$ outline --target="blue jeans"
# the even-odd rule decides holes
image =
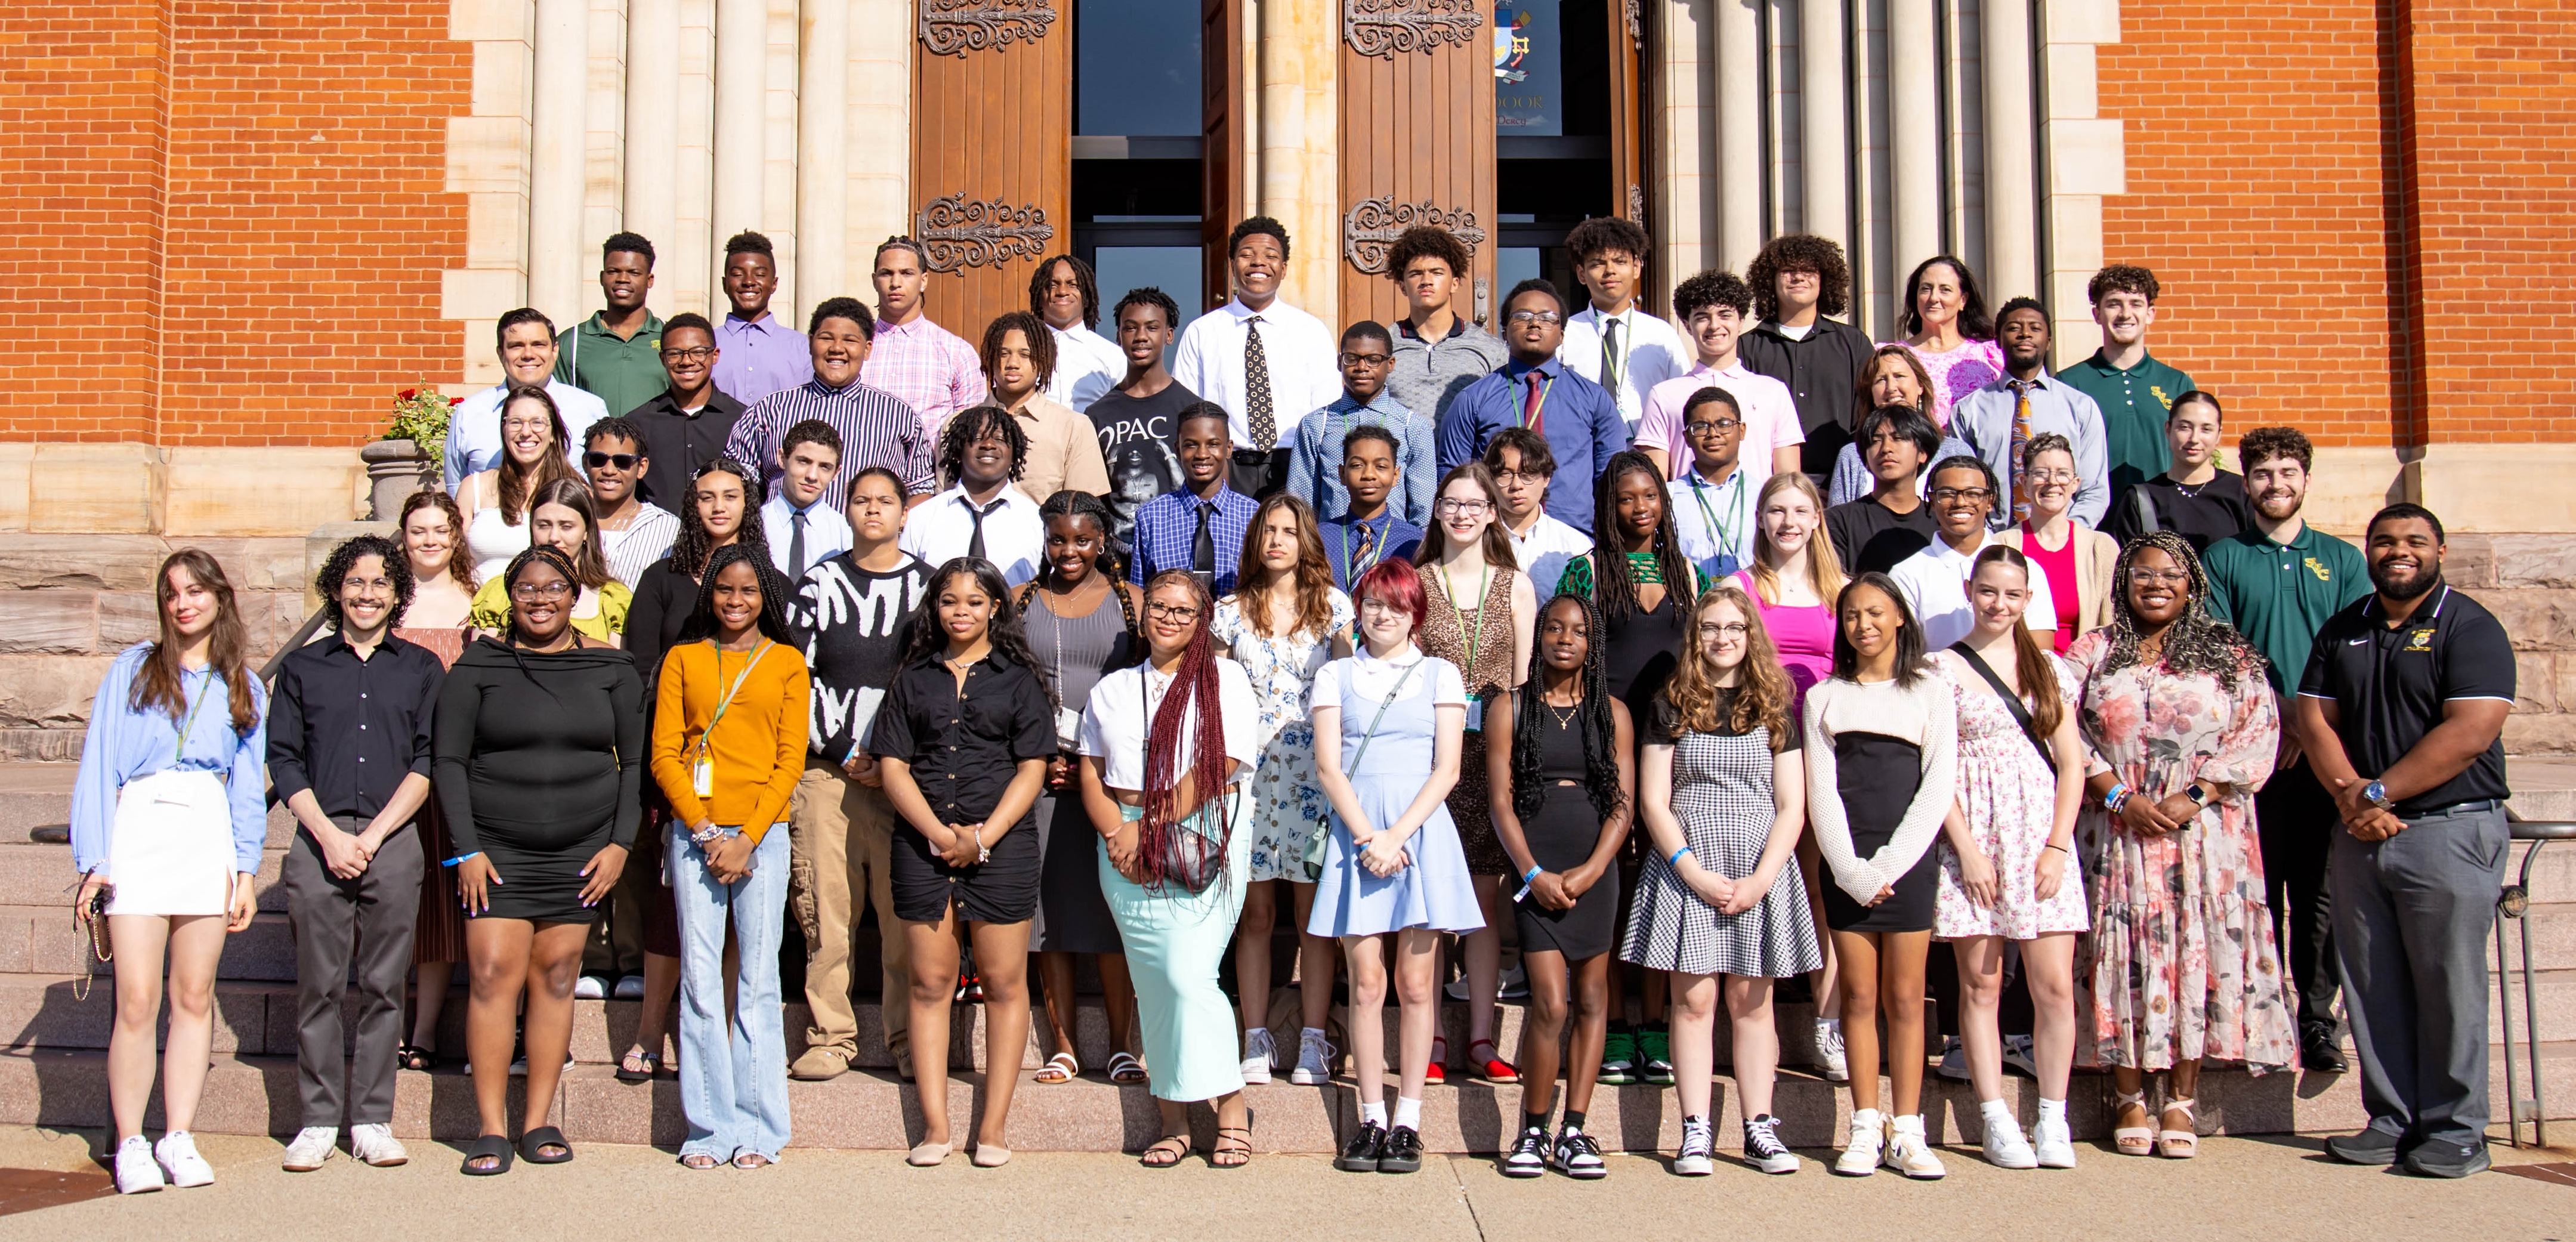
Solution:
[[[681,1154],[705,1154],[723,1162],[748,1151],[776,1160],[790,1137],[782,1006],[777,966],[789,878],[790,836],[783,826],[773,827],[754,850],[751,874],[729,885],[716,882],[707,869],[705,851],[691,842],[685,825],[672,825],[666,857],[681,934],[682,966],[678,1078],[689,1132]],[[729,919],[738,943],[740,968],[735,1018],[728,1029],[722,958]]]

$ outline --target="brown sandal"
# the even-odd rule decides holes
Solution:
[[[1191,1142],[1187,1136],[1167,1135],[1153,1143],[1140,1154],[1140,1164],[1147,1168],[1164,1169],[1176,1167],[1191,1151]]]

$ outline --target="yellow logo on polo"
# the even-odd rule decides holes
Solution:
[[[2331,582],[2331,571],[2329,567],[2313,557],[2304,558],[2304,563],[2308,570],[2321,582]]]
[[[2161,386],[2150,384],[2150,393],[2161,406],[2169,412],[2172,404],[2172,398],[2165,393]]]
[[[2430,641],[2435,631],[2431,629],[2420,629],[2412,632],[2406,651],[2430,651]]]

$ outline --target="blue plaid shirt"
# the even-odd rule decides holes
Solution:
[[[1322,524],[1319,532],[1337,585],[1349,593],[1357,576],[1385,560],[1412,560],[1425,531],[1395,516],[1391,508],[1363,523],[1345,513]],[[1359,555],[1364,542],[1360,530],[1364,525],[1368,529],[1366,555]],[[1355,555],[1359,562],[1355,570],[1352,563]]]
[[[1373,403],[1361,404],[1347,393],[1330,404],[1303,417],[1293,432],[1288,492],[1307,501],[1317,514],[1327,517],[1344,513],[1351,500],[1339,477],[1346,433],[1360,424],[1382,425],[1396,435],[1400,481],[1387,500],[1392,511],[1408,523],[1418,527],[1429,521],[1438,476],[1434,425],[1382,393]]]
[[[1201,505],[1213,504],[1216,511],[1209,524],[1214,548],[1214,593],[1221,596],[1235,590],[1243,543],[1259,504],[1253,498],[1223,487],[1214,501],[1204,501],[1185,488],[1158,496],[1138,508],[1129,579],[1141,587],[1161,571],[1192,568],[1191,554]]]

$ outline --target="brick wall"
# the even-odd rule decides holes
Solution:
[[[160,4],[0,4],[0,193],[0,328],[29,351],[0,365],[17,390],[48,396],[0,411],[0,439],[152,440],[165,445],[283,446],[352,444],[372,436],[395,390],[453,373],[461,326],[436,318],[441,270],[461,264],[467,227],[464,196],[443,192],[445,120],[468,109],[470,47],[448,39],[449,0],[341,1],[167,0]]]

